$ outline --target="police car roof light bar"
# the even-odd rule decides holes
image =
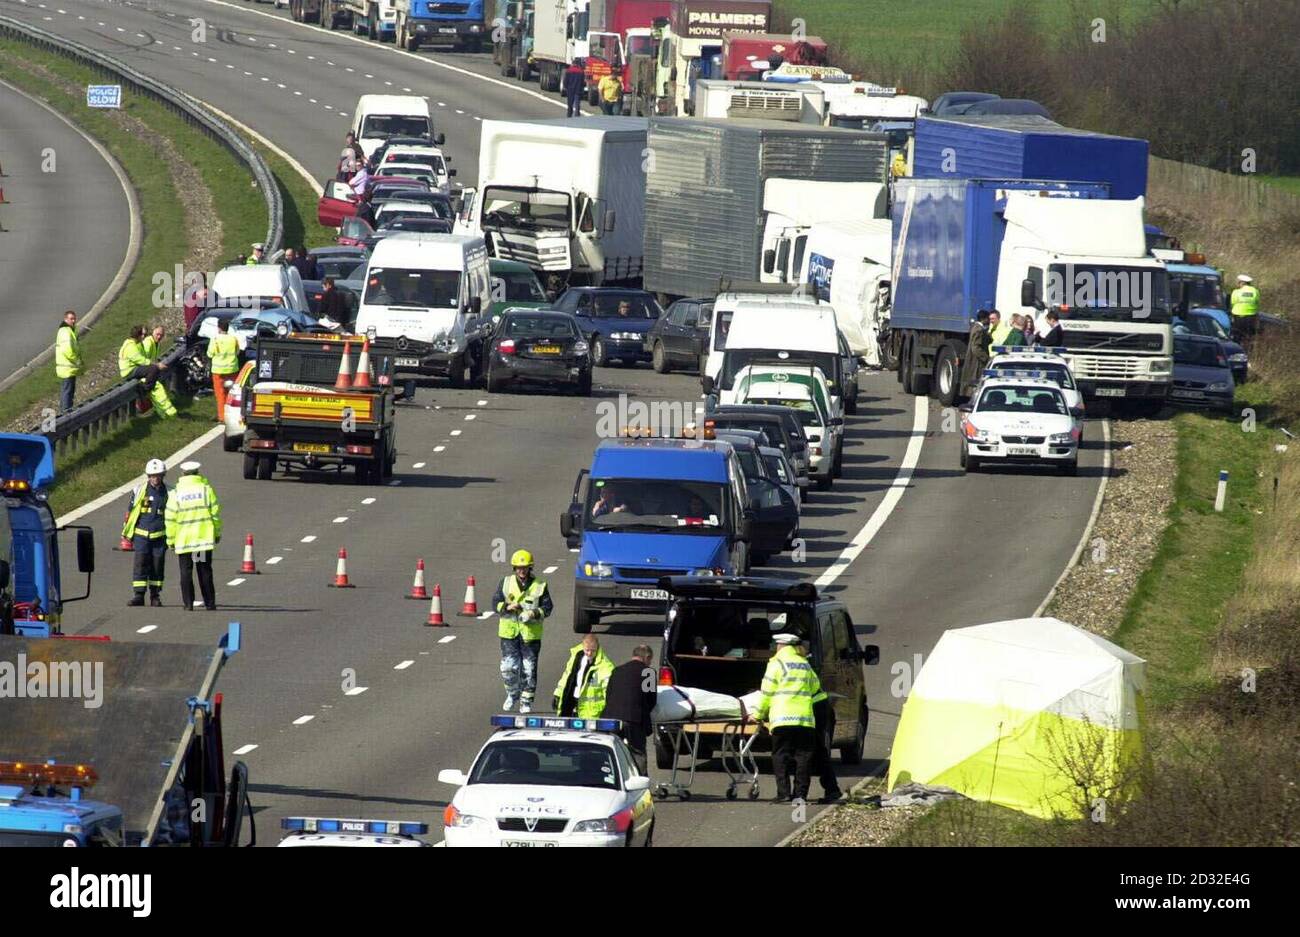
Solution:
[[[281,820],[281,828],[286,831],[320,833],[356,833],[403,836],[426,835],[429,829],[428,824],[417,822],[339,818],[295,817],[286,817]]]
[[[593,719],[552,716],[528,716],[494,715],[490,720],[492,727],[501,728],[555,729],[581,731],[618,732],[622,731],[622,721],[613,719]]]
[[[984,371],[984,377],[1024,378],[1039,379],[1047,379],[1049,376],[1047,372],[1041,370],[1007,369],[989,368]]]

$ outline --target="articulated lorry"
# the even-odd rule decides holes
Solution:
[[[546,281],[552,277],[573,286],[639,282],[643,261],[642,231],[645,200],[646,119],[614,117],[585,117],[569,119],[483,122],[480,136],[479,189],[464,189],[462,210],[457,222],[457,232],[483,236],[493,257],[526,263]]]
[[[253,846],[255,839],[246,765],[236,761],[227,775],[222,730],[223,698],[214,688],[223,665],[240,649],[241,625],[233,622],[217,646],[37,638],[0,635],[0,685],[6,690],[0,712],[0,846]],[[4,686],[7,671],[13,685]]]
[[[883,217],[888,170],[885,138],[874,134],[761,120],[716,120],[651,117],[647,144],[651,155],[646,178],[644,287],[670,300],[679,296],[716,296],[721,281],[752,282],[763,279],[780,283],[779,270],[798,270],[798,233],[821,220]]]
[[[393,3],[396,9],[395,31],[397,44],[404,49],[415,52],[423,45],[452,45],[461,50],[479,51],[492,30],[485,20],[484,0],[383,0]]]
[[[724,34],[768,35],[772,20],[771,0],[674,0],[668,26],[661,34],[654,89],[646,112],[662,115],[688,115],[694,113],[693,101],[696,81],[700,79],[721,79],[725,77],[723,54]]]
[[[1043,313],[1055,309],[1064,330],[1065,355],[1085,396],[1133,399],[1152,411],[1164,403],[1172,377],[1172,333],[1165,267],[1147,253],[1142,215],[1144,199],[1113,199],[1108,183],[988,179],[898,179],[893,208],[892,306],[888,326],[882,333],[882,358],[897,365],[903,389],[916,396],[932,393],[948,406],[966,391],[960,380],[971,325],[980,309],[997,309],[1005,320],[1018,313],[1033,316],[1039,331],[1046,331]]]
[[[562,76],[566,67],[577,59],[586,57],[588,49],[589,0],[536,0],[532,26],[532,66],[538,77],[540,90],[559,93],[562,89]]]
[[[666,22],[671,12],[672,0],[590,0],[587,40],[588,48],[584,69],[587,88],[587,101],[593,107],[599,103],[598,84],[603,77],[612,72],[620,78],[625,96],[625,110],[630,113],[632,84],[631,63],[634,57],[651,53],[656,42],[654,26],[656,21]]]
[[[529,81],[532,77],[532,59],[535,11],[534,0],[496,0],[495,14],[492,22],[493,60],[503,77],[515,77],[522,81]]]

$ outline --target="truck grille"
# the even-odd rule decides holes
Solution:
[[[490,231],[487,236],[494,257],[505,260],[511,260],[524,263],[536,270],[548,270],[565,271],[570,269],[571,263],[570,249],[566,241],[562,252],[549,253],[542,259],[535,236],[517,231]]]
[[[1072,356],[1073,371],[1076,380],[1133,380],[1142,376],[1140,360],[1118,356],[1113,357],[1091,356]]]
[[[739,117],[797,121],[800,116],[803,96],[783,93],[752,90],[736,90],[730,97],[727,116],[732,118]]]
[[[652,567],[617,567],[616,572],[619,577],[627,579],[634,579],[657,580],[663,576],[673,576],[686,575],[689,571],[685,569],[675,569]]]
[[[1034,445],[1041,444],[1045,441],[1045,437],[1039,436],[1027,436],[1003,435],[1001,438],[1003,443],[1009,444],[1026,445]]]
[[[1108,351],[1140,351],[1161,352],[1163,345],[1163,335],[1152,333],[1142,333],[1119,337],[1112,334],[1084,331],[1064,331],[1063,344],[1067,349],[1088,349],[1102,346]]]
[[[568,821],[563,819],[538,819],[535,826],[530,830],[527,826],[525,820],[521,818],[498,818],[498,830],[510,832],[561,833],[566,829]]]

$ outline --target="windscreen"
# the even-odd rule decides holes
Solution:
[[[556,316],[539,316],[513,315],[507,318],[503,327],[503,334],[510,338],[541,338],[579,340],[581,337],[574,322],[567,318]]]
[[[386,138],[392,136],[407,136],[426,137],[430,135],[431,129],[428,117],[413,115],[370,115],[365,118],[360,136],[364,138]]]
[[[783,406],[795,413],[804,428],[814,427],[819,428],[825,425],[812,400],[802,400],[783,398],[752,398],[746,402],[758,405],[772,405]]]
[[[373,233],[373,229],[370,224],[363,219],[352,217],[343,219],[340,229],[340,236],[355,239],[361,239]]]
[[[384,160],[385,164],[391,163],[410,164],[426,166],[434,173],[445,174],[445,164],[442,157],[435,154],[406,153],[397,151],[387,155]],[[386,165],[380,169],[387,169]]]
[[[983,412],[1038,413],[1049,415],[1068,415],[1068,409],[1059,390],[1052,388],[1004,386],[986,389],[982,394],[976,411]]]
[[[535,786],[562,786],[620,790],[620,785],[612,748],[603,745],[581,742],[518,739],[495,742],[486,747],[475,764],[469,779],[470,784],[501,784]]]
[[[1206,275],[1182,274],[1170,273],[1169,280],[1174,283],[1183,283],[1183,299],[1190,308],[1225,308],[1225,298],[1219,278]]]
[[[718,529],[729,526],[723,485],[717,483],[638,479],[595,479],[588,487],[586,510],[587,525],[592,530],[641,532],[658,531],[717,533]]]
[[[565,192],[539,191],[489,186],[484,191],[482,223],[485,229],[500,226],[541,228],[569,230],[572,215],[570,197]]]
[[[1224,367],[1224,362],[1217,345],[1206,342],[1176,341],[1174,345],[1174,359],[1176,364],[1210,367]]]
[[[491,302],[546,302],[546,296],[537,280],[536,275],[530,270],[510,270],[491,272],[492,289],[491,294]]]
[[[1047,301],[1051,305],[1067,305],[1069,318],[1084,320],[1129,320],[1158,323],[1170,321],[1171,315],[1168,302],[1168,279],[1164,269],[1142,268],[1102,265],[1054,264],[1049,267]]]
[[[385,218],[380,230],[443,234],[451,234],[451,222],[446,219],[438,218],[428,214],[420,215],[398,214]]]
[[[647,320],[660,318],[662,310],[652,296],[637,292],[602,291],[598,293],[585,293],[580,296],[576,314],[594,318]]]
[[[776,478],[781,484],[791,484],[791,479],[785,467],[785,461],[781,456],[769,454],[763,454],[762,458],[769,471],[769,476]]]
[[[400,307],[417,307],[456,308],[458,303],[461,271],[396,268],[371,268],[364,298],[364,303]]]
[[[332,259],[317,258],[316,262],[320,280],[326,277],[332,277],[336,279],[346,279],[351,271],[358,266],[358,257],[344,257],[342,258]]]
[[[629,58],[636,55],[648,55],[654,52],[654,42],[653,37],[644,35],[638,35],[629,37],[627,44]]]

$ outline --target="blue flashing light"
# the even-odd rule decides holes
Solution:
[[[519,715],[521,716],[497,715],[491,718],[491,725],[498,728],[553,729],[579,731],[620,732],[622,728],[622,720],[608,719],[590,719],[570,717]]]
[[[427,823],[398,821],[339,818],[286,817],[281,820],[281,828],[287,831],[317,833],[346,833],[406,836],[425,835],[430,831]]]
[[[1040,370],[1035,370],[1004,368],[989,368],[984,371],[984,377],[1011,378],[1047,379],[1049,376],[1047,372]]]

